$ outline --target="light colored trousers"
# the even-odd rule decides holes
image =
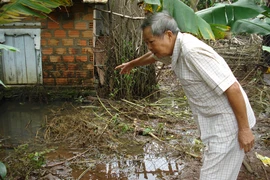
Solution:
[[[204,153],[203,164],[200,174],[200,180],[236,180],[240,170],[244,157],[245,154],[243,148],[241,151],[239,144],[237,136],[230,141],[222,143],[209,143],[206,145],[206,149]]]

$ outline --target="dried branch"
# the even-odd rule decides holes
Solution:
[[[82,172],[82,174],[76,179],[79,180],[93,167],[94,167],[94,165],[90,165],[86,170]]]
[[[145,108],[145,107],[135,103],[129,101],[125,99],[123,99],[121,100],[129,104],[142,108],[142,109]]]
[[[251,167],[248,162],[244,159],[243,162],[244,167],[245,166],[249,173],[252,173],[250,174],[254,173]]]
[[[142,20],[146,18],[144,17],[134,17],[122,14],[110,11],[100,9],[96,8],[93,9],[103,12],[108,13],[119,16],[125,18],[136,20]]]

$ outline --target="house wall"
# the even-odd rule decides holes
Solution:
[[[57,9],[49,15],[49,18],[41,20],[41,40],[42,58],[43,80],[43,85],[56,86],[94,86],[94,73],[92,43],[93,45],[93,4],[87,4],[75,1],[72,7],[65,9],[66,8]]]

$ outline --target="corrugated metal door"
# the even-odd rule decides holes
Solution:
[[[2,29],[0,32],[0,41],[4,41],[4,44],[18,48],[21,51],[17,52],[14,52],[2,50],[1,62],[0,66],[1,68],[0,79],[7,85],[22,85],[41,84],[42,82],[41,54],[40,51],[40,30],[36,29]]]

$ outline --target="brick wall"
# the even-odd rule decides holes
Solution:
[[[49,18],[42,20],[41,42],[42,54],[43,82],[44,85],[63,86],[94,86],[94,73],[92,44],[93,34],[93,5],[76,2],[72,7],[65,9],[66,8],[57,9],[49,15]]]

